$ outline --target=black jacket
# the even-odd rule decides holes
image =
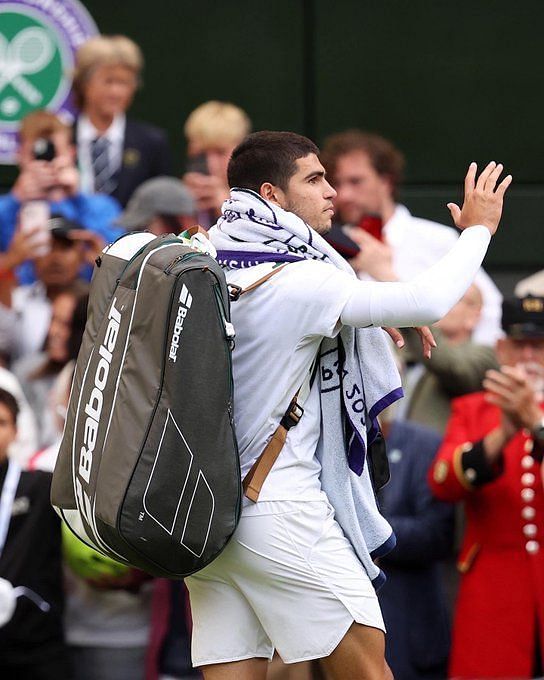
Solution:
[[[117,177],[117,184],[115,190],[111,194],[124,208],[136,188],[145,181],[154,177],[164,175],[172,176],[173,168],[172,156],[166,134],[163,130],[150,124],[127,118],[126,123],[122,165]],[[74,125],[74,142],[77,143],[77,119]]]
[[[42,612],[36,604],[26,597],[19,597],[13,617],[6,625],[0,628],[0,663],[37,663],[61,652],[64,646],[62,624],[63,592],[61,558],[61,543],[60,520],[52,508],[50,502],[51,474],[39,471],[33,472],[22,471],[13,504],[8,532],[0,560],[0,577],[6,579],[14,586],[27,586],[52,607],[48,612]],[[0,466],[0,492],[3,487],[8,465],[4,461]]]

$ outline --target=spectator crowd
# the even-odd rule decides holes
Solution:
[[[0,677],[35,680],[138,680],[200,677],[190,660],[191,615],[184,583],[155,578],[107,559],[76,540],[62,524],[49,505],[49,487],[62,434],[75,362],[84,330],[92,267],[104,246],[128,231],[146,229],[155,234],[182,233],[192,225],[213,226],[229,193],[227,166],[232,151],[252,131],[249,116],[235,104],[208,100],[192,112],[183,126],[187,144],[186,170],[181,179],[173,175],[173,161],[165,131],[126,115],[140,83],[144,60],[138,45],[125,36],[97,36],[80,46],[72,86],[79,113],[71,128],[49,111],[35,109],[20,125],[19,175],[9,191],[0,196]],[[378,593],[387,629],[386,657],[397,680],[525,678],[544,676],[544,496],[541,469],[544,452],[544,283],[540,275],[519,283],[516,297],[505,299],[483,268],[463,298],[432,330],[438,345],[429,357],[423,355],[416,332],[405,332],[405,348],[396,353],[406,397],[383,413],[380,424],[386,444],[392,481],[378,494],[382,510],[394,529],[398,544],[379,562],[389,579]],[[456,230],[412,215],[399,201],[405,158],[389,139],[353,128],[324,139],[321,158],[336,193],[334,225],[326,239],[351,263],[359,278],[390,281],[411,279],[437,262],[457,240]],[[317,662],[285,666],[275,658],[269,668],[269,678],[325,678]]]

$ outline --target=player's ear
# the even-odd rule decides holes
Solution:
[[[262,198],[279,206],[284,208],[284,195],[283,191],[276,186],[269,182],[266,182],[261,185],[259,193]]]

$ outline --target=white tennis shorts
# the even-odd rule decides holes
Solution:
[[[271,659],[275,648],[285,663],[292,663],[328,656],[340,642],[354,621],[386,631],[375,591],[363,567],[335,519],[332,507],[325,501],[306,502],[275,501],[258,503],[244,512],[236,531],[223,553],[206,568],[185,580],[189,591],[193,621],[192,662],[196,666],[262,657]]]

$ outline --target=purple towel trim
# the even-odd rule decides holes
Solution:
[[[369,443],[372,443],[376,437],[379,430],[379,427],[377,419],[378,415],[386,408],[403,397],[404,393],[402,387],[397,387],[378,401],[374,405],[370,410],[369,415],[371,426],[367,436]]]
[[[388,539],[382,544],[377,548],[370,553],[370,555],[373,560],[382,557],[393,550],[396,545],[396,537],[393,531]]]
[[[349,429],[348,436],[348,441],[351,440],[348,451],[348,464],[350,469],[359,476],[363,473],[366,456],[366,446],[357,429],[353,425],[348,414],[347,421]],[[402,387],[398,387],[380,399],[371,409],[369,413],[370,428],[367,432],[367,440],[369,445],[373,442],[379,430],[377,418],[380,413],[387,407],[399,399],[403,397],[403,392]]]
[[[275,253],[226,250],[219,250],[217,253],[217,260],[220,265],[227,266],[233,269],[238,269],[250,267],[265,263],[280,262],[300,262],[305,260],[302,257],[280,252]]]
[[[353,435],[348,451],[348,463],[349,467],[356,475],[360,476],[364,469],[364,465],[366,457],[366,447],[359,434],[352,425],[348,417],[348,423]]]

